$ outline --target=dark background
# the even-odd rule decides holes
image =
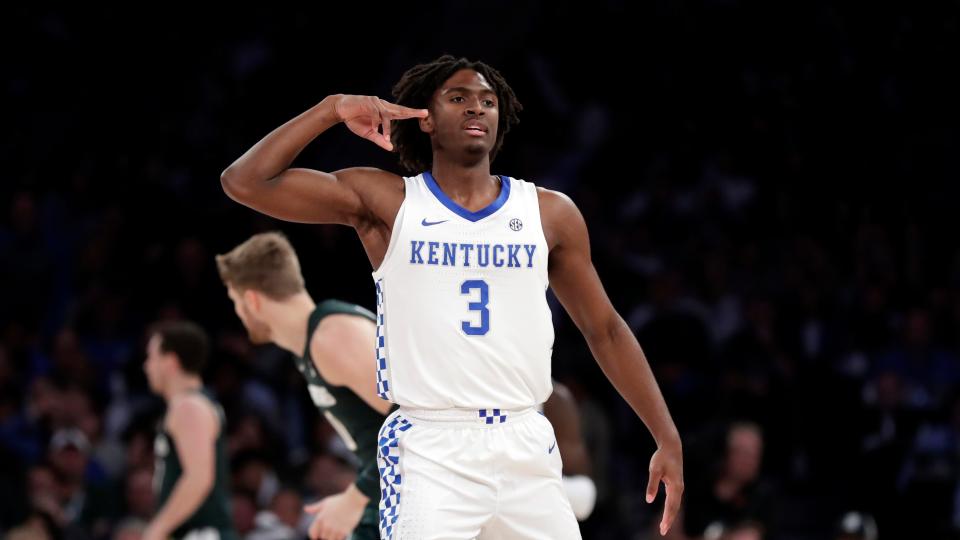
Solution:
[[[149,518],[149,496],[149,434],[162,407],[147,391],[141,369],[145,327],[162,318],[190,318],[205,326],[217,346],[207,378],[228,410],[238,525],[246,529],[258,509],[297,520],[296,507],[351,481],[348,457],[311,405],[291,361],[274,348],[250,348],[217,276],[213,258],[258,231],[282,229],[297,248],[313,298],[335,297],[372,307],[375,300],[368,261],[350,228],[280,223],[230,201],[220,189],[219,173],[265,133],[335,92],[384,96],[407,68],[447,52],[485,61],[501,71],[526,107],[492,170],[570,194],[587,218],[596,266],[611,298],[646,350],[685,442],[687,492],[684,519],[691,539],[717,521],[732,535],[760,524],[766,539],[832,538],[841,516],[852,510],[874,516],[882,538],[956,538],[960,532],[960,247],[957,79],[960,3],[906,3],[897,7],[720,0],[708,2],[592,2],[559,7],[549,1],[302,8],[233,6],[215,14],[153,7],[11,10],[0,24],[0,119],[0,476],[0,532],[41,520],[48,530],[71,537],[108,538],[124,517]],[[556,303],[554,373],[578,398],[600,493],[598,508],[581,529],[586,538],[650,538],[661,507],[642,502],[652,439],[597,368],[577,330]],[[329,170],[363,164],[398,171],[394,157],[337,126],[304,151],[296,165]],[[741,478],[732,497],[719,497],[716,488],[732,475],[726,433],[733,422],[752,422],[763,431],[759,471]],[[92,446],[62,442],[70,427],[78,427]]]

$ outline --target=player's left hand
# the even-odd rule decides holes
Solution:
[[[662,520],[659,527],[661,535],[666,535],[678,513],[684,488],[682,448],[678,441],[676,445],[666,445],[659,448],[652,456],[649,468],[649,479],[646,494],[646,500],[649,504],[655,499],[661,481],[665,484],[666,492],[666,498]]]
[[[310,505],[304,507],[306,512],[317,515],[309,529],[309,536],[311,540],[344,540],[353,530],[359,522],[368,498],[357,489],[355,484],[351,484],[346,490],[339,494],[330,496]]]
[[[149,524],[143,532],[141,536],[141,540],[167,540],[170,536],[154,525],[156,524]]]

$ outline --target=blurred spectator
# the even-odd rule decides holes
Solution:
[[[722,531],[726,536],[736,531],[737,537],[750,538],[752,534],[761,535],[775,526],[773,510],[777,502],[772,489],[760,476],[764,446],[762,432],[757,425],[750,423],[733,423],[727,431],[724,457],[712,478],[695,479],[688,489],[684,516],[687,535],[707,537],[707,531]],[[750,527],[740,527],[745,523],[752,523]],[[720,538],[719,533],[713,532],[716,538]]]
[[[126,504],[126,515],[144,523],[148,522],[153,515],[155,508],[155,494],[152,483],[153,479],[153,472],[151,468],[139,467],[128,471],[125,479],[124,500]]]
[[[87,487],[87,476],[91,464],[89,460],[90,444],[85,434],[77,428],[59,429],[51,438],[49,448],[49,460],[53,469],[59,480],[61,497],[64,502],[64,517],[68,523],[79,518],[87,501],[88,492]]]
[[[280,540],[304,537],[307,529],[301,527],[303,521],[301,517],[305,515],[302,509],[302,500],[298,492],[290,488],[281,488],[274,497],[268,509],[258,513],[255,519],[256,529],[245,536],[245,540]]]
[[[146,522],[133,518],[122,520],[115,528],[112,536],[112,540],[140,540],[146,527]]]
[[[874,520],[870,515],[857,512],[847,512],[841,519],[836,529],[834,540],[877,540],[878,536],[878,531],[877,526]]]
[[[231,501],[231,507],[233,515],[234,526],[240,536],[244,537],[255,529],[256,525],[257,505],[254,497],[248,493],[234,489]]]
[[[747,521],[727,526],[723,525],[718,522],[711,524],[703,534],[703,540],[762,540],[767,537],[764,534],[764,527],[756,522]]]
[[[309,501],[315,501],[341,492],[354,482],[355,469],[341,459],[328,454],[320,454],[314,456],[309,462],[304,484]]]
[[[232,471],[231,489],[248,493],[253,495],[258,508],[267,506],[274,497],[279,487],[279,481],[273,467],[265,456],[255,452],[246,452],[233,456],[230,463]]]

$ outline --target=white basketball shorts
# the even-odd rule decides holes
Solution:
[[[562,464],[552,426],[547,419],[532,408],[520,410],[474,409],[420,410],[400,408],[387,418],[379,434],[378,462],[381,488],[380,525],[381,540],[492,540],[510,539],[577,540],[581,538],[578,525],[564,491],[561,474]]]

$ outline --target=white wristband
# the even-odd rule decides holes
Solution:
[[[596,500],[596,488],[593,481],[587,476],[583,475],[577,475],[575,476],[563,476],[563,486],[571,505],[575,517],[580,521],[585,520],[592,513]]]

